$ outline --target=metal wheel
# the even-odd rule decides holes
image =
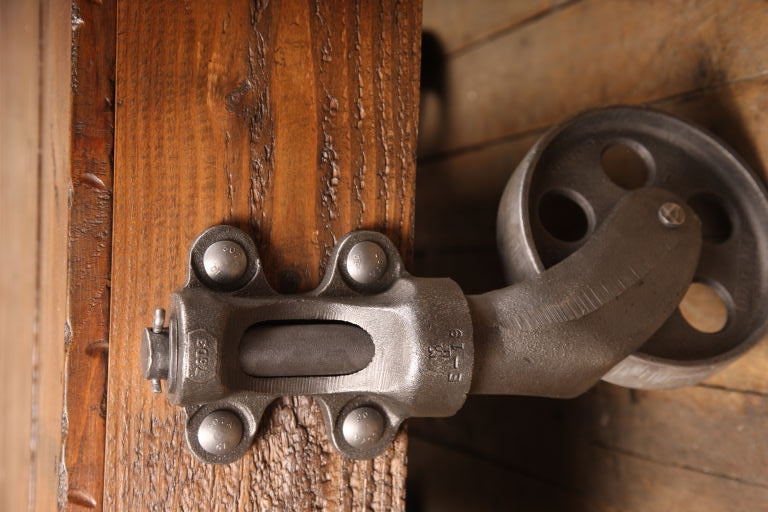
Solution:
[[[701,220],[704,243],[694,280],[696,288],[708,288],[715,301],[720,301],[724,319],[703,317],[704,327],[684,317],[679,308],[640,350],[614,367],[603,379],[623,386],[646,389],[670,388],[696,383],[720,369],[747,350],[760,338],[768,323],[768,199],[761,183],[734,152],[711,134],[669,115],[643,108],[615,107],[584,112],[549,131],[534,145],[510,179],[499,207],[498,240],[508,281],[523,281],[566,259],[583,245],[625,194],[639,187],[659,187],[673,192],[692,207]],[[644,236],[640,233],[630,233],[626,236]]]

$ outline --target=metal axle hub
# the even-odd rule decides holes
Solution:
[[[371,458],[385,449],[407,417],[449,416],[461,409],[467,394],[519,394],[566,398],[581,394],[603,378],[631,387],[656,388],[688,384],[701,380],[745,351],[765,329],[765,265],[768,243],[759,223],[768,220],[768,200],[758,181],[732,152],[701,130],[669,116],[645,109],[615,108],[584,113],[547,133],[533,148],[510,180],[499,213],[499,243],[512,286],[480,295],[466,296],[452,279],[416,278],[405,270],[397,250],[387,237],[372,231],[354,231],[340,240],[330,257],[324,279],[315,291],[299,295],[279,295],[267,283],[253,239],[235,227],[220,225],[205,230],[191,245],[186,284],[171,295],[168,325],[160,308],[142,338],[143,373],[158,393],[164,380],[168,399],[187,411],[187,442],[196,456],[207,462],[229,463],[243,455],[253,442],[261,416],[272,401],[283,395],[313,395],[323,410],[330,438],[338,450],[350,458]],[[732,318],[722,332],[709,338],[683,328],[677,307],[692,281],[717,279],[730,301]],[[651,170],[644,182],[632,187],[612,183],[599,166],[601,155],[616,143],[633,147]],[[707,238],[712,226],[691,198],[716,196],[730,216],[729,239],[741,253],[734,263]],[[564,199],[574,213],[563,216],[565,226],[553,226],[548,204]],[[738,309],[745,299],[757,313]]]

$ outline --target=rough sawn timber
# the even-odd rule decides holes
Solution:
[[[101,509],[103,492],[110,287],[114,121],[114,88],[116,21],[116,1],[109,0],[104,2],[75,1],[72,5],[72,44],[71,191],[69,200],[67,325],[69,338],[65,348],[64,408],[67,420],[67,429],[63,441],[62,473],[66,476],[62,484],[60,501],[65,503],[64,509],[70,511]]]
[[[364,228],[386,232],[408,259],[411,254],[418,94],[421,9],[418,2],[388,0],[383,2],[305,1],[263,2],[124,2],[118,5],[113,251],[107,432],[104,507],[111,510],[401,510],[404,506],[406,438],[402,432],[388,451],[373,461],[353,462],[337,455],[329,444],[317,407],[307,398],[282,399],[265,415],[255,447],[241,461],[221,467],[196,462],[185,445],[183,412],[152,393],[140,376],[138,360],[139,332],[149,323],[153,308],[166,304],[168,293],[183,282],[187,246],[200,231],[218,223],[235,224],[255,236],[271,284],[283,293],[309,290],[318,283],[334,241],[351,229]]]

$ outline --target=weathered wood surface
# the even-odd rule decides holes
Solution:
[[[62,454],[63,439],[66,435],[67,417],[63,407],[63,389],[66,378],[64,367],[64,355],[70,332],[66,324],[67,284],[69,205],[71,182],[69,171],[71,163],[70,145],[71,123],[71,4],[67,1],[41,2],[41,62],[39,198],[38,241],[38,310],[33,379],[33,436],[32,443],[34,472],[30,480],[30,494],[34,510],[47,511],[53,510],[63,502],[63,483],[66,477],[63,467]]]
[[[62,413],[62,389],[64,350],[66,339],[65,315],[67,250],[66,240],[69,175],[70,11],[68,2],[26,2],[13,0],[0,5],[0,110],[0,234],[6,246],[0,259],[0,342],[2,357],[0,405],[3,409],[4,419],[0,428],[0,510],[55,510],[60,498],[62,441],[66,420]]]
[[[306,397],[279,401],[266,415],[255,448],[235,464],[214,467],[197,462],[184,445],[184,413],[150,392],[140,377],[138,358],[139,331],[150,322],[152,308],[165,304],[169,292],[183,282],[187,246],[202,229],[221,222],[237,225],[255,236],[271,283],[282,292],[305,291],[316,285],[335,239],[351,229],[364,228],[386,232],[407,257],[411,251],[421,12],[417,2],[296,2],[122,2],[118,7],[115,171],[107,441],[104,504],[110,510],[400,510],[404,507],[406,437],[402,433],[386,453],[372,461],[354,462],[340,458],[328,444],[318,409]]]
[[[419,165],[417,189],[416,273],[453,276],[468,290],[479,293],[504,282],[495,250],[495,220],[497,203],[508,177],[539,135],[554,123],[585,108],[622,103],[647,104],[705,126],[735,148],[762,176],[768,176],[768,42],[763,28],[768,22],[768,8],[758,2],[610,2],[586,0],[565,4],[502,34],[479,40],[446,58],[445,110],[425,113],[440,116],[440,122],[426,120],[426,126],[441,127],[440,137],[425,132],[430,144]],[[765,339],[747,355],[700,386],[668,392],[634,392],[604,384],[574,402],[507,398],[472,398],[455,419],[410,422],[414,441],[409,496],[416,500],[419,482],[426,480],[420,496],[423,510],[447,510],[454,492],[457,504],[492,471],[497,482],[503,474],[511,490],[533,481],[540,499],[523,494],[518,510],[609,510],[653,512],[657,510],[760,511],[768,507],[768,379],[768,343]],[[423,457],[443,461],[442,476],[464,469],[477,476],[444,487],[429,479]],[[497,510],[493,504],[509,504],[506,487],[484,485],[480,510]],[[425,9],[425,26],[440,27],[442,11]]]
[[[103,489],[109,320],[112,208],[112,180],[114,125],[114,86],[116,26],[116,1],[110,0],[103,2],[76,1],[72,7],[72,85],[71,192],[69,208],[68,291],[67,323],[70,335],[66,350],[66,383],[64,407],[67,413],[67,434],[64,441],[65,497],[67,510],[101,509]]]
[[[603,384],[578,399],[563,402],[519,397],[502,398],[472,397],[458,416],[448,421],[435,420],[412,422],[410,432],[412,448],[408,499],[418,499],[420,483],[424,510],[463,510],[435,506],[443,500],[460,500],[484,478],[497,479],[503,474],[512,489],[531,484],[540,490],[518,502],[519,510],[629,511],[684,510],[725,511],[760,511],[768,501],[764,452],[757,448],[767,425],[763,397],[694,387],[670,393],[631,392]],[[481,465],[466,485],[460,480],[446,489],[432,480],[434,450],[451,452],[452,465],[443,464],[439,474],[462,472],[465,466]],[[507,487],[487,487],[482,502],[509,501]],[[425,442],[434,447],[420,454]],[[497,510],[492,507],[479,507],[475,510]]]
[[[487,1],[477,4],[456,1],[436,0],[425,0],[423,7],[425,13],[423,31],[438,33],[446,53],[455,53],[464,51],[476,44],[481,44],[489,38],[498,37],[507,32],[517,29],[523,24],[530,23],[542,16],[549,14],[551,10],[575,1],[573,0],[526,0],[504,1]]]
[[[447,106],[440,143],[432,152],[441,153],[476,147],[553,124],[565,114],[608,103],[644,103],[704,88],[756,77],[768,72],[768,33],[764,30],[765,4],[748,0],[722,2],[715,0],[684,0],[639,2],[606,0],[587,0],[566,4],[531,22],[487,40],[451,57],[448,72]],[[464,9],[483,9],[481,3]],[[427,23],[437,27],[442,20]]]

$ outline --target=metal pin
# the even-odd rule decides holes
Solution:
[[[165,321],[165,317],[166,311],[162,308],[157,308],[154,312],[152,331],[155,333],[161,333],[163,329]]]

